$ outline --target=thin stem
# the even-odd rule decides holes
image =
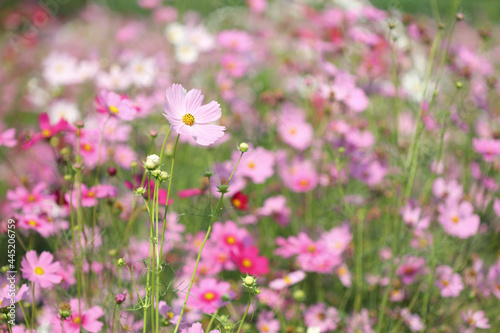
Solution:
[[[214,313],[213,313],[210,321],[207,327],[206,332],[210,332],[210,328],[211,328],[214,321],[216,317],[219,310],[219,309],[218,307]]]
[[[177,333],[179,328],[180,323],[183,316],[190,292],[194,282],[202,252],[206,242],[209,237],[212,227],[213,222],[218,215],[222,207],[223,200],[225,192],[222,192],[215,210],[211,215],[211,217],[209,225],[203,241],[200,247],[195,266],[183,305],[180,315],[175,328],[174,333]],[[240,162],[244,152],[241,152],[238,160],[230,176],[226,185],[229,187],[230,182],[235,171]]]
[[[241,329],[247,314],[251,303],[253,299],[252,295],[250,294],[249,300],[244,314],[242,319],[241,319],[239,327],[237,331],[237,333],[239,333]]]

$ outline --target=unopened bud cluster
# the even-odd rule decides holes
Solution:
[[[244,282],[242,284],[245,288],[250,289],[248,290],[256,295],[257,295],[261,293],[259,286],[257,284],[257,279],[253,276],[251,276],[247,274],[245,277],[242,277],[242,281]]]
[[[160,159],[158,155],[154,154],[148,156],[146,160],[143,164],[144,167],[151,176],[157,180],[161,182],[168,180],[169,176],[167,172],[160,170]],[[136,189],[136,193],[138,192]]]

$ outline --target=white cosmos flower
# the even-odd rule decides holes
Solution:
[[[193,45],[189,43],[183,43],[185,44],[178,45],[175,50],[175,54],[176,60],[183,64],[190,64],[195,62],[198,58],[199,53],[197,48]]]
[[[77,81],[75,75],[77,68],[77,59],[73,57],[68,54],[64,53],[52,52],[43,62],[43,77],[50,85],[55,86],[62,86],[72,84]]]
[[[165,31],[165,35],[169,42],[175,45],[178,45],[186,41],[186,30],[184,26],[181,24],[176,22],[170,24],[166,26]]]
[[[156,60],[153,58],[147,58],[135,57],[130,63],[128,67],[128,72],[130,76],[131,80],[136,86],[140,86],[149,87],[154,83],[156,77],[157,67]]]
[[[59,120],[64,119],[70,123],[74,123],[76,121],[80,119],[80,114],[76,104],[70,101],[64,100],[57,100],[52,103],[49,109],[48,113],[51,123],[57,123]]]

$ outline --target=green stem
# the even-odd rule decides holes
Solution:
[[[206,332],[210,332],[210,328],[211,328],[214,321],[216,317],[219,310],[219,309],[218,307],[214,313],[213,313],[210,321],[207,327]]]
[[[246,309],[242,319],[241,319],[239,327],[237,331],[237,333],[239,333],[242,327],[245,320],[247,314],[249,310],[250,305],[253,299],[252,295],[250,293],[250,295]]]
[[[183,316],[188,299],[190,292],[194,282],[202,252],[206,242],[209,237],[212,227],[213,222],[218,215],[222,207],[223,200],[225,192],[222,192],[215,210],[211,215],[210,222],[203,241],[200,247],[194,269],[185,299],[181,311],[180,315],[175,328],[174,333],[177,333],[179,328],[180,323]],[[240,156],[230,176],[226,185],[229,187],[230,182],[235,171],[240,162],[244,152],[241,152]]]

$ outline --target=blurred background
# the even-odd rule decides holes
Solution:
[[[435,13],[435,5],[439,8],[440,13],[446,13],[450,7],[458,7],[460,11],[464,13],[467,19],[475,25],[480,26],[490,23],[496,23],[500,21],[500,0],[471,0],[467,1],[461,0],[371,0],[372,4],[382,9],[397,8],[406,13],[432,15]],[[140,15],[148,12],[137,5],[137,0],[66,0],[57,2],[62,4],[58,15],[71,15],[90,2],[94,2],[103,4],[116,11],[128,14]],[[169,1],[162,1],[167,5],[175,6],[181,13],[191,10],[195,10],[203,14],[205,14],[222,7],[229,6],[239,6],[244,5],[245,0],[173,0]],[[17,6],[24,1],[16,0],[0,0],[0,11]],[[35,2],[41,4],[49,4],[55,0],[40,0]],[[324,1],[312,0],[308,1],[304,0],[304,2],[313,3],[319,3]],[[287,1],[285,0],[270,0],[270,2],[275,1]],[[348,2],[348,0],[342,0],[342,2]]]

